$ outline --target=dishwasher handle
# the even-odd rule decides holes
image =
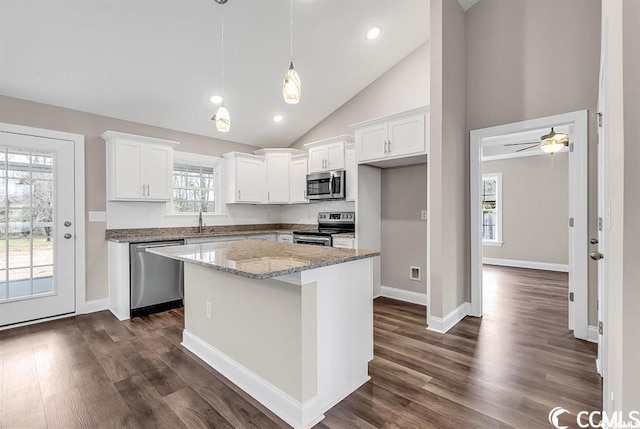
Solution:
[[[169,247],[182,245],[185,243],[182,241],[175,241],[171,242],[162,243],[144,244],[139,244],[135,246],[137,252],[144,252],[147,250],[146,249],[162,247]]]

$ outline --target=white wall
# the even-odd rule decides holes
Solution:
[[[547,155],[531,156],[509,159],[483,162],[482,169],[483,173],[502,173],[502,239],[503,243],[502,247],[483,246],[483,257],[555,264],[567,265],[569,252],[568,243],[568,152],[563,152],[552,156]]]
[[[313,224],[317,223],[317,216],[319,212],[328,211],[355,211],[355,202],[339,201],[325,201],[299,205],[287,205],[279,206],[279,221],[282,223],[294,223]]]
[[[427,236],[426,221],[421,219],[421,211],[426,210],[427,164],[408,166],[381,170],[381,183],[381,285],[426,294],[426,242]],[[410,280],[409,275],[412,266],[421,268],[421,281]]]

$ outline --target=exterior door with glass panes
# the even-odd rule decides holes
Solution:
[[[10,133],[0,131],[0,327],[75,312],[75,236],[74,199],[74,142]]]

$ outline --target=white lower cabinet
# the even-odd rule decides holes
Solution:
[[[291,234],[278,234],[277,236],[277,240],[278,242],[287,243],[293,243],[293,235]]]
[[[247,236],[247,240],[266,241],[271,241],[275,242],[276,240],[276,234],[264,234],[262,235],[249,235]]]
[[[338,248],[353,249],[354,247],[355,239],[353,238],[341,237],[333,237],[332,241],[333,243],[333,247]]]

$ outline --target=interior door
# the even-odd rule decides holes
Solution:
[[[38,319],[71,313],[75,312],[75,257],[74,178],[74,143],[69,141],[0,132],[0,327]]]

